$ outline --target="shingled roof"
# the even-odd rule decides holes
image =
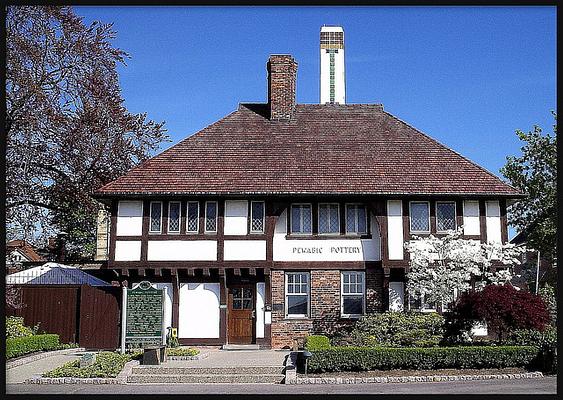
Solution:
[[[131,170],[126,174],[96,191],[98,197],[123,195],[184,194],[404,194],[438,194],[489,195],[520,197],[521,193],[481,167],[385,111],[381,105],[373,104],[322,105],[316,104],[300,104],[296,106],[294,118],[289,121],[274,121],[269,119],[267,104],[241,104],[238,110],[175,145]]]

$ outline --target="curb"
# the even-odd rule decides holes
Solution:
[[[35,375],[24,382],[27,384],[120,384],[121,382],[116,378],[79,378],[71,377],[49,378],[45,378],[40,375]]]
[[[65,349],[45,352],[26,357],[21,358],[16,360],[6,362],[6,369],[10,369],[16,367],[32,362],[49,357],[57,355],[66,354],[74,352],[84,352],[86,348],[71,348],[69,349]]]
[[[117,379],[119,384],[126,384],[127,382],[127,377],[131,375],[133,367],[137,366],[141,363],[137,360],[132,360],[128,362],[127,362],[121,372],[117,375],[116,379]]]
[[[367,378],[363,377],[350,378],[346,377],[314,378],[297,378],[288,380],[286,374],[286,383],[295,385],[304,384],[354,384],[377,383],[398,383],[421,382],[467,381],[478,380],[495,380],[516,379],[543,378],[542,372],[530,372],[528,373],[485,375],[437,375],[415,376],[372,377]]]

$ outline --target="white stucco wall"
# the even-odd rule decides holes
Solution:
[[[463,215],[464,235],[480,235],[479,205],[479,201],[473,201],[467,200],[463,202]]]
[[[217,242],[213,240],[148,240],[147,261],[213,261],[217,260]]]
[[[224,240],[224,260],[230,261],[245,260],[266,260],[266,240]]]
[[[179,310],[178,333],[178,338],[219,338],[220,334],[220,290],[219,283],[181,283],[179,290]]]
[[[486,201],[486,218],[487,240],[488,243],[495,242],[500,243],[502,242],[501,231],[501,227],[500,208],[499,201]]]
[[[404,305],[404,282],[389,282],[389,311],[397,311],[395,312],[403,311]]]
[[[116,228],[116,236],[140,236],[142,233],[143,201],[127,201],[118,201],[118,210]]]
[[[119,241],[119,240],[115,242],[115,261],[140,261],[141,251],[141,241]]]
[[[264,338],[264,319],[265,313],[264,315],[265,293],[265,282],[257,282],[256,285],[256,338]]]
[[[273,257],[274,261],[376,261],[381,259],[380,252],[380,236],[379,227],[374,216],[370,218],[372,239],[346,239],[294,240],[286,238],[287,230],[287,209],[281,213],[276,224],[273,240]]]
[[[390,260],[402,260],[404,257],[403,219],[402,214],[402,200],[387,200],[388,233],[388,252]]]
[[[248,201],[244,200],[226,200],[225,203],[224,232],[225,235],[246,235],[248,231]]]

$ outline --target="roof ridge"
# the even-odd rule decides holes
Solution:
[[[438,140],[423,132],[417,128],[399,118],[392,114],[387,111],[383,110],[384,113],[390,116],[401,123],[417,132],[443,148],[459,156],[486,173],[499,181],[503,184],[515,190],[520,193],[522,193],[520,190],[505,182],[499,177],[482,166],[467,157],[438,141]]]

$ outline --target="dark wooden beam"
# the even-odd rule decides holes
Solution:
[[[139,270],[138,268],[138,272],[139,276],[146,276],[146,270],[144,268],[140,268]]]
[[[256,268],[250,267],[252,268],[247,269],[249,270],[249,275],[254,276],[256,276]]]
[[[129,276],[129,269],[122,269],[121,272],[122,270],[122,275],[125,276]]]
[[[155,276],[162,276],[162,268],[156,268],[155,271]]]
[[[187,271],[187,275],[193,277],[195,274],[195,269],[193,268],[188,268]]]
[[[203,275],[206,276],[210,276],[210,269],[208,268],[203,268]]]
[[[177,269],[173,268],[171,270],[170,268],[171,274],[171,276],[176,276],[177,274]]]
[[[240,276],[241,274],[241,269],[239,268],[235,268],[234,267],[233,272],[235,276]]]

